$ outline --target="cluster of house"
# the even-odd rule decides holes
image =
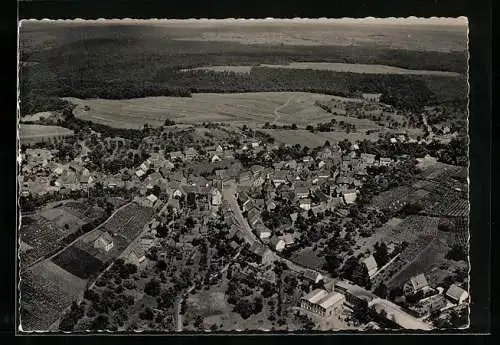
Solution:
[[[368,308],[376,312],[378,316],[399,327],[407,329],[422,329],[427,330],[431,329],[430,325],[421,320],[437,309],[443,311],[452,307],[465,303],[469,297],[467,291],[455,284],[451,285],[445,293],[441,288],[435,289],[430,287],[424,274],[420,274],[413,277],[405,284],[404,291],[406,295],[415,294],[419,292],[424,292],[424,298],[407,310],[392,302],[377,296],[363,288],[346,281],[324,284],[323,288],[315,289],[300,299],[300,307],[309,315],[324,318],[328,318],[340,314],[345,310],[355,310],[359,308]],[[319,273],[311,274],[311,279],[318,283],[322,278]]]
[[[21,156],[21,161],[19,181],[21,196],[38,195],[40,196],[52,192],[68,193],[72,191],[85,190],[96,181],[96,174],[92,173],[84,167],[84,163],[79,157],[68,164],[62,164],[54,162],[54,155],[50,150],[44,149],[34,149],[28,148]]]

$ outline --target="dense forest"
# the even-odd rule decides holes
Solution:
[[[304,91],[309,91],[348,96],[355,91],[383,92],[384,101],[400,108],[420,108],[423,104],[462,100],[466,99],[467,87],[465,77],[449,77],[425,75],[384,75],[348,73],[328,71],[282,69],[254,67],[249,74],[224,73],[197,71],[184,72],[179,70],[208,65],[235,65],[284,64],[297,61],[334,62],[372,64],[382,64],[411,69],[444,70],[465,74],[466,70],[466,54],[462,52],[449,52],[409,51],[369,46],[351,46],[347,47],[329,46],[247,45],[230,42],[208,42],[172,40],[167,37],[139,36],[140,32],[129,29],[123,34],[107,33],[102,37],[92,39],[84,38],[58,42],[48,49],[29,42],[21,42],[21,61],[20,78],[22,114],[59,109],[65,106],[57,97],[124,99],[149,96],[190,96],[192,92]]]

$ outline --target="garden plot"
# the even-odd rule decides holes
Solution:
[[[37,265],[22,275],[21,280],[21,323],[23,331],[38,330],[45,330],[60,317],[62,313],[84,290],[87,282],[71,274],[48,260]]]
[[[104,268],[105,263],[74,245],[72,245],[53,258],[52,261],[63,269],[82,279],[87,279],[98,274],[100,270]]]

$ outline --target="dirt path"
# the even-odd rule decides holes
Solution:
[[[275,108],[273,112],[275,116],[275,118],[271,125],[277,124],[280,118],[280,110],[284,108],[289,105],[290,102],[294,99],[295,99],[295,96],[291,96],[285,103]]]

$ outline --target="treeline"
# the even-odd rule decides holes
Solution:
[[[22,65],[20,73],[21,99],[21,111],[23,115],[41,111],[61,109],[65,105],[57,97],[124,99],[152,96],[174,96],[189,97],[192,92],[304,91],[347,96],[357,90],[365,92],[383,92],[385,101],[399,108],[419,107],[427,102],[440,102],[444,100],[466,99],[466,83],[464,77],[447,77],[419,75],[374,75],[311,70],[301,70],[254,67],[250,74],[221,73],[198,71],[182,72],[181,69],[213,65],[236,65],[285,64],[296,61],[333,62],[375,64],[383,64],[412,69],[445,70],[458,72],[464,74],[466,70],[466,54],[459,52],[447,53],[408,51],[374,47],[341,47],[257,46],[215,42],[185,42],[166,39],[165,44],[160,43],[162,38],[139,37],[132,27],[125,37],[117,37],[77,40],[48,50],[32,51],[28,48],[22,50],[22,61],[37,63]]]

